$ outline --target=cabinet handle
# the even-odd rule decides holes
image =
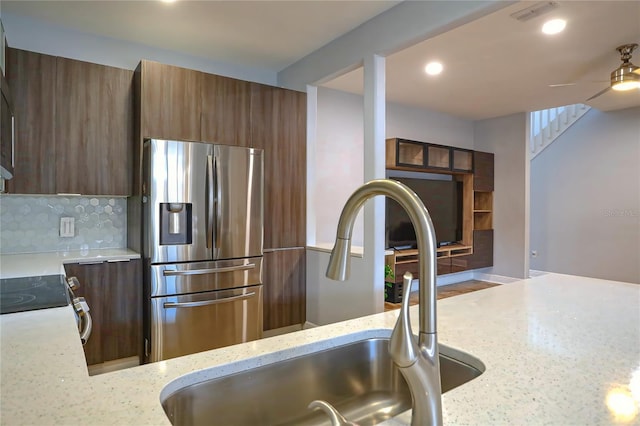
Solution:
[[[111,259],[106,261],[108,262],[106,263],[120,263],[129,262],[132,260],[130,259]]]
[[[163,305],[164,308],[185,308],[198,307],[230,302],[240,300],[247,299],[255,295],[255,292],[251,292],[246,294],[236,296],[232,296],[220,299],[190,302],[165,302]]]
[[[77,263],[80,265],[95,265],[105,263],[105,261],[81,261]]]
[[[12,114],[11,121],[11,164],[12,168],[15,168],[15,115]]]
[[[175,270],[164,270],[163,273],[164,276],[174,276],[195,275],[212,274],[216,273],[238,271],[247,270],[255,268],[255,264],[251,263],[251,264],[235,266],[216,268],[199,269],[189,270],[183,270],[179,271]]]

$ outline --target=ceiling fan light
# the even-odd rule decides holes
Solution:
[[[624,64],[618,68],[611,73],[611,89],[618,91],[626,91],[638,88],[640,88],[640,74],[634,72],[639,68],[631,64]]]

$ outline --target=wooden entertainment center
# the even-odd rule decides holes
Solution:
[[[396,138],[386,139],[386,171],[392,170],[451,175],[454,180],[461,181],[463,185],[462,239],[456,243],[437,249],[437,274],[440,275],[493,266],[493,241],[492,214],[494,183],[494,154],[447,146]],[[412,248],[406,250],[396,250],[385,258],[386,264],[390,266],[395,276],[392,288],[387,293],[387,301],[398,304],[402,295],[402,275],[408,270],[418,279],[418,250]]]

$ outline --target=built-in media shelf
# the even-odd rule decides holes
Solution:
[[[494,179],[494,154],[398,138],[391,138],[386,140],[386,171],[406,171],[422,173],[426,179],[432,179],[429,174],[451,175],[451,179],[462,183],[462,234],[458,243],[437,248],[437,274],[440,275],[493,266],[493,201]],[[399,303],[402,293],[402,275],[409,270],[418,279],[418,249],[407,249],[394,251],[385,257],[386,264],[391,268],[395,275],[394,279],[386,279],[394,284],[387,290],[387,302]]]
[[[492,229],[492,214],[493,196],[493,192],[474,191],[474,207],[473,211],[474,221],[473,230],[487,230]]]

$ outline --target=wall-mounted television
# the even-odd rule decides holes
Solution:
[[[462,240],[463,190],[462,182],[451,180],[439,180],[391,177],[409,187],[418,195],[425,205],[430,215],[434,227],[436,240],[439,247]],[[385,231],[386,247],[399,249],[412,248],[417,248],[415,231],[407,214],[397,202],[389,198],[385,198],[386,208],[386,224]]]

